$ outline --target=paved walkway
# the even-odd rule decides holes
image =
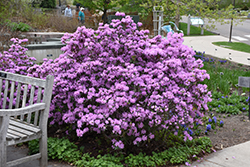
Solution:
[[[27,156],[28,154],[28,148],[26,147],[18,147],[10,146],[8,147],[7,148],[7,161],[10,161]],[[55,161],[51,161],[51,159],[48,164],[48,167],[72,167],[72,166],[67,164],[67,163]],[[39,167],[39,162],[38,160],[35,160],[31,161],[18,165],[14,166],[17,167]]]
[[[203,160],[200,162],[195,162],[190,166],[195,167],[250,167],[250,141],[244,143],[230,147],[224,149],[211,154],[207,157],[203,157]],[[193,48],[194,50],[203,52],[204,50],[206,54],[208,54],[219,58],[228,59],[228,61],[230,56],[232,59],[232,61],[243,64],[248,65],[250,65],[250,60],[246,59],[250,58],[250,54],[242,52],[231,50],[227,48],[220,47],[212,44],[212,42],[223,41],[228,41],[228,38],[227,38],[217,35],[214,36],[206,36],[188,37],[184,37],[184,44],[188,46]],[[236,41],[231,41],[234,42]]]
[[[229,57],[231,57],[232,61],[247,65],[250,65],[250,60],[247,60],[247,58],[250,58],[250,54],[249,53],[241,52],[233,50],[226,48],[220,47],[212,44],[212,42],[224,41],[227,42],[228,40],[229,39],[222,36],[216,35],[213,36],[198,36],[188,37],[184,37],[184,45],[186,45],[194,49],[194,50],[202,52],[205,51],[205,53],[220,58],[229,60]],[[232,40],[232,42],[237,42],[234,40]]]
[[[204,159],[200,162],[195,162],[190,166],[195,167],[250,167],[250,141],[244,143],[230,147],[224,149],[211,154],[209,156],[205,157],[202,158]]]

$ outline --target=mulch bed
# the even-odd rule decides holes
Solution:
[[[245,114],[247,113],[243,113],[239,115],[234,115],[228,116],[227,114],[215,114],[217,118],[223,121],[224,122],[224,126],[220,128],[217,127],[216,129],[210,132],[209,131],[207,136],[211,139],[213,147],[217,150],[221,150],[221,149],[243,143],[247,141],[250,141],[250,122],[248,116]],[[218,118],[219,115],[222,117]]]

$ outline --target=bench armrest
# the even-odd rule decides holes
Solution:
[[[37,103],[26,107],[15,109],[0,109],[0,116],[10,116],[21,115],[29,113],[36,111],[45,109],[45,103]]]

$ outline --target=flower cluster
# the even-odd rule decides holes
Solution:
[[[206,128],[208,132],[209,131],[211,130],[211,125],[209,123]]]
[[[27,48],[26,48],[20,45],[23,44],[21,43],[29,41],[27,39],[23,39],[13,38],[11,40],[13,43],[8,51],[4,51],[3,53],[0,53],[0,70],[3,71],[20,74],[25,75],[27,75],[27,72],[28,68],[34,65],[36,60],[34,57],[30,57],[26,54]],[[4,91],[0,92],[0,108],[2,107],[4,99]],[[13,97],[13,101],[12,105],[15,105],[16,101],[16,93],[14,93]],[[21,87],[20,98],[19,100],[22,100],[23,91],[23,87]],[[2,90],[6,89],[5,88],[5,80],[3,80],[2,86]],[[7,98],[6,105],[7,103],[6,108],[8,108],[10,99],[11,98]],[[9,85],[9,92],[11,88]],[[15,86],[17,87],[17,83]]]
[[[208,62],[213,63],[216,61],[214,60],[216,59],[210,58],[205,57],[205,52],[201,53],[203,52],[197,51],[199,52],[195,51],[195,55],[193,56],[197,59],[200,59],[204,62]]]
[[[21,46],[22,42],[27,42],[29,40],[25,39],[12,38],[11,40],[13,43],[8,51],[4,51],[2,55],[2,53],[0,53],[0,70],[14,73],[23,74],[23,75],[27,74],[27,72],[28,68],[34,65],[34,61],[36,61],[37,60],[33,57],[30,57],[26,55],[27,48]]]
[[[220,60],[218,61],[222,64],[227,62],[227,60]]]
[[[90,131],[103,134],[106,138],[111,140],[113,144],[113,148],[118,148],[122,149],[131,144],[138,145],[148,142],[155,138],[155,133],[161,130],[169,130],[173,132],[177,131],[181,125],[186,125],[191,128],[195,122],[201,123],[204,112],[208,109],[207,102],[211,101],[211,94],[207,89],[207,85],[199,84],[202,80],[209,79],[209,75],[205,71],[200,69],[203,65],[202,60],[195,60],[193,50],[183,44],[183,34],[168,34],[167,39],[157,36],[152,39],[148,37],[149,30],[138,30],[142,23],[134,23],[130,16],[126,16],[120,20],[114,19],[110,25],[106,25],[100,24],[97,30],[89,29],[80,26],[74,34],[65,34],[61,41],[67,45],[61,49],[65,52],[55,60],[45,60],[41,66],[36,65],[29,69],[29,75],[44,78],[47,74],[51,74],[55,76],[55,81],[51,106],[50,118],[51,120],[50,124],[61,124],[65,123],[75,125],[77,136],[81,137],[86,133]],[[192,132],[183,131],[184,139],[191,139]],[[122,12],[118,16],[125,16]],[[195,117],[198,114],[200,118]]]

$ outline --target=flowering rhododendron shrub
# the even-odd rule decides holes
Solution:
[[[36,60],[34,57],[29,57],[26,53],[26,52],[28,49],[20,45],[24,42],[26,42],[29,40],[25,39],[12,38],[11,40],[13,43],[8,51],[4,51],[3,53],[0,53],[0,70],[3,71],[20,74],[24,75],[28,74],[27,73],[28,68],[34,65]],[[0,92],[0,108],[2,107],[4,96],[4,91]],[[14,93],[13,98],[13,102],[12,104],[14,108],[16,101],[17,96],[16,98],[17,93]],[[6,101],[6,108],[8,108],[10,99],[7,96]],[[1,83],[2,88],[0,89],[5,90],[5,81],[4,79],[2,85]],[[22,97],[23,93],[23,88],[21,88],[20,96]],[[10,90],[11,88],[10,83],[12,82],[10,81],[8,89]],[[17,87],[17,83],[16,82],[15,87]],[[18,99],[21,100],[22,98]],[[30,87],[31,86],[27,87],[30,88]]]
[[[20,45],[24,42],[26,42],[29,40],[25,39],[12,38],[11,40],[13,43],[8,51],[4,51],[2,55],[2,53],[0,53],[0,70],[14,73],[23,74],[23,75],[27,74],[27,72],[28,68],[34,65],[36,60],[34,57],[29,57],[26,53],[26,52],[28,49]]]
[[[205,71],[200,69],[203,65],[202,60],[195,60],[193,50],[183,44],[183,34],[173,34],[169,33],[166,40],[158,36],[151,39],[148,36],[149,30],[138,30],[142,23],[135,24],[129,15],[121,20],[112,20],[111,25],[107,25],[100,24],[98,30],[89,29],[80,26],[74,34],[65,34],[61,41],[67,45],[61,49],[65,52],[60,57],[55,60],[45,60],[41,66],[36,65],[29,69],[30,75],[43,78],[49,74],[55,75],[55,81],[51,106],[50,119],[52,120],[49,124],[65,124],[75,125],[77,136],[83,137],[85,133],[92,132],[100,133],[110,140],[114,148],[118,148],[122,149],[129,145],[137,145],[144,144],[155,138],[156,132],[162,131],[166,131],[177,134],[178,129],[185,124],[185,126],[191,128],[194,123],[201,123],[201,118],[207,109],[207,102],[211,100],[206,86],[199,83],[205,79],[209,79],[209,75]],[[185,139],[193,139],[185,129],[182,133]],[[116,15],[124,16],[123,12]]]

